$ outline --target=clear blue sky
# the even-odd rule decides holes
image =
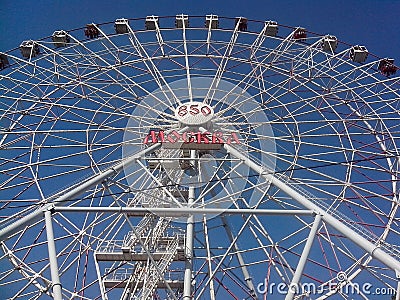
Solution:
[[[241,15],[252,19],[267,20],[271,19],[285,25],[305,27],[311,31],[322,34],[328,33],[335,35],[341,40],[351,44],[361,44],[366,45],[369,51],[381,57],[392,57],[396,59],[396,65],[400,64],[400,0],[347,0],[324,1],[310,0],[306,1],[236,0],[225,1],[207,0],[187,1],[171,0],[167,1],[135,0],[103,1],[75,0],[64,1],[56,0],[0,0],[0,51],[5,51],[16,47],[24,40],[41,38],[52,34],[54,30],[61,29],[67,30],[83,26],[89,22],[107,22],[122,17],[130,18],[143,17],[150,14],[160,15],[174,15],[180,13],[186,13],[190,15],[203,15],[211,13],[232,17]]]

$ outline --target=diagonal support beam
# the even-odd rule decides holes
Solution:
[[[396,272],[400,272],[400,262],[381,249],[380,247],[370,242],[352,229],[338,220],[320,207],[315,204],[284,182],[277,178],[271,173],[266,171],[266,170],[263,166],[256,163],[251,160],[239,151],[230,145],[225,144],[224,147],[230,154],[237,158],[242,160],[247,166],[255,171],[265,178],[268,181],[306,208],[313,211],[317,214],[321,215],[323,221],[331,226],[345,236],[355,244],[367,252],[374,258],[378,260],[392,270]]]
[[[76,198],[91,188],[102,182],[106,179],[113,175],[117,174],[122,171],[124,167],[138,160],[143,156],[156,150],[161,146],[161,143],[157,143],[139,152],[134,155],[127,158],[118,164],[97,175],[67,192],[63,192],[63,194],[50,203],[31,213],[10,225],[0,230],[0,242],[5,240],[26,226],[34,223],[40,220],[43,216],[43,212],[53,207],[58,206],[62,206],[69,200]]]
[[[285,298],[285,300],[292,300],[298,290],[299,282],[304,270],[307,259],[309,254],[316,234],[321,221],[321,217],[320,215],[316,215],[311,229],[305,245],[304,247],[300,258],[294,274],[287,294]]]
[[[249,272],[248,271],[247,267],[242,255],[241,254],[239,247],[237,243],[234,243],[234,249],[241,269],[244,277],[244,279],[249,290],[249,292],[252,298],[257,300],[258,298],[254,284]],[[233,243],[235,237],[229,226],[227,221],[225,215],[221,215],[221,219],[223,224],[223,226],[228,236],[230,243]]]

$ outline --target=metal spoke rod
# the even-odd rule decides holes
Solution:
[[[266,171],[264,167],[254,162],[230,145],[224,144],[224,148],[232,155],[243,160],[246,165],[258,173],[273,185],[275,186],[306,208],[315,212],[321,215],[323,221],[331,226],[368,253],[374,258],[378,260],[394,271],[400,272],[400,262],[381,249],[379,246],[372,243],[328,213],[301,194],[279,179],[272,174]]]
[[[288,292],[284,300],[292,300],[299,289],[299,282],[304,270],[306,262],[312,246],[315,237],[319,226],[321,221],[321,215],[317,214],[315,217],[314,221],[305,245],[300,258],[294,274],[292,280],[291,284],[289,286]]]
[[[33,223],[41,219],[43,212],[55,206],[60,206],[64,205],[67,201],[73,199],[77,197],[94,186],[102,182],[111,176],[116,174],[122,170],[124,166],[128,165],[134,162],[146,154],[154,151],[161,146],[161,143],[157,143],[124,160],[120,163],[97,175],[67,192],[50,203],[46,204],[41,208],[25,216],[19,220],[4,228],[0,232],[0,241],[6,240],[9,237],[24,227]]]

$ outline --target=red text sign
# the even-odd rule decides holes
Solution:
[[[168,133],[166,133],[162,130],[157,131],[151,130],[144,140],[144,144],[155,143],[170,143],[174,144],[178,143],[189,144],[230,144],[234,143],[239,145],[240,143],[238,136],[235,132],[228,133],[224,133],[219,131],[211,132],[187,132],[179,133],[178,131],[174,130]]]

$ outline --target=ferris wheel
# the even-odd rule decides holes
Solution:
[[[224,18],[213,15],[190,17],[184,14],[171,17],[151,16],[99,24],[92,23],[71,31],[59,30],[40,40],[26,40],[17,48],[0,54],[0,259],[0,294],[6,299],[393,299],[400,298],[399,198],[400,87],[393,59],[373,56],[364,45],[351,46],[330,35],[318,35],[300,27],[285,26],[273,21],[254,21],[243,17]]]

